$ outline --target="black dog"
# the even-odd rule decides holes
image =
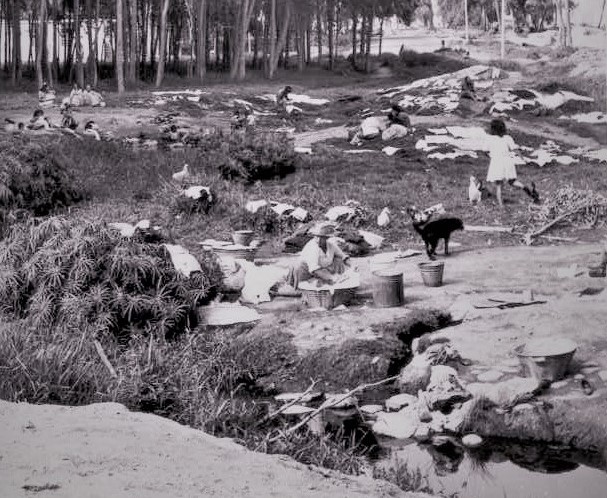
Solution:
[[[464,227],[462,220],[454,217],[443,218],[430,221],[427,216],[420,215],[420,212],[413,208],[409,208],[408,212],[413,221],[413,227],[417,233],[419,233],[425,244],[427,254],[430,259],[434,260],[436,255],[436,249],[440,239],[444,239],[444,254],[449,255],[448,247],[449,239],[452,232],[456,230],[462,230]]]

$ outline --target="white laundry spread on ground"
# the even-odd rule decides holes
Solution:
[[[597,111],[586,113],[580,113],[569,116],[564,115],[559,117],[559,119],[564,120],[572,120],[576,121],[580,123],[597,124],[607,124],[607,114]]]
[[[188,278],[194,272],[202,271],[201,265],[198,261],[187,249],[180,245],[163,244],[168,251],[175,269]]]
[[[212,200],[212,196],[210,188],[206,186],[191,186],[183,191],[183,195],[189,198],[196,200],[201,198],[203,191],[207,193],[207,197],[210,203]]]
[[[277,283],[286,279],[288,272],[288,268],[272,265],[256,265],[248,260],[236,259],[237,264],[245,270],[244,286],[241,292],[241,298],[243,302],[255,304],[272,301],[269,292],[271,287]]]
[[[220,326],[226,326],[241,323],[249,323],[261,319],[261,315],[256,310],[239,304],[229,303],[220,303],[207,306],[201,308],[204,321],[207,325]]]

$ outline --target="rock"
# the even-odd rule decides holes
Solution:
[[[378,404],[370,404],[368,405],[364,405],[360,406],[359,410],[363,415],[367,415],[371,416],[373,415],[377,415],[378,413],[383,411],[383,406]]]
[[[295,415],[299,416],[301,415],[305,415],[314,411],[314,409],[312,408],[301,405],[292,405],[284,410],[281,414],[288,415]]]
[[[432,420],[429,422],[429,426],[432,431],[436,433],[440,433],[444,431],[447,420],[447,416],[437,410],[436,412],[432,412]]]
[[[568,380],[564,380],[560,381],[551,383],[550,388],[553,389],[559,389],[567,385],[568,384]]]
[[[415,411],[406,409],[393,413],[387,413],[383,412],[378,415],[377,421],[373,424],[372,429],[374,433],[400,439],[410,438],[416,432],[419,422]]]
[[[607,370],[601,370],[603,371],[599,371],[598,374],[599,377],[602,381],[607,382]]]
[[[521,366],[520,361],[516,358],[509,358],[509,359],[502,361],[503,365],[515,368],[519,368]]]
[[[471,399],[462,404],[460,408],[454,410],[447,415],[447,419],[444,425],[444,428],[449,431],[456,433],[459,433],[461,429],[466,421],[471,410],[474,406],[476,402],[474,399]]]
[[[474,448],[478,447],[482,444],[483,440],[481,437],[475,434],[469,434],[462,437],[462,443],[466,446],[470,448]]]
[[[421,442],[427,442],[430,438],[431,431],[428,425],[426,424],[419,424],[413,436],[415,439]]]
[[[388,411],[398,411],[402,408],[406,406],[412,405],[417,403],[417,397],[409,394],[399,394],[387,399],[385,402],[385,406]]]
[[[478,381],[483,382],[494,382],[500,379],[503,375],[503,373],[499,371],[495,370],[490,370],[485,372],[478,375],[477,376]]]
[[[590,375],[599,371],[600,371],[600,367],[590,366],[592,367],[586,367],[581,369],[580,372],[585,375]]]
[[[408,128],[402,125],[398,124],[393,124],[383,131],[382,136],[382,141],[388,141],[397,138],[401,138],[407,136],[408,132]]]
[[[399,388],[401,393],[414,394],[419,390],[425,390],[430,380],[431,370],[431,366],[430,361],[426,355],[422,354],[413,357],[412,361],[402,369],[398,381]]]
[[[533,404],[527,403],[521,403],[523,404],[516,405],[512,410],[513,413],[522,412],[526,411],[527,410],[533,410],[534,408]]]
[[[356,398],[352,396],[350,396],[338,402],[337,401],[341,399],[345,394],[327,394],[325,402],[323,404],[332,408],[348,408],[355,407],[359,404]]]
[[[360,136],[365,139],[373,138],[379,135],[387,128],[388,124],[388,117],[383,117],[373,116],[365,119],[361,122],[360,129]]]
[[[323,397],[323,393],[319,392],[313,392],[305,394],[303,393],[297,393],[290,392],[286,393],[282,393],[278,395],[274,396],[274,400],[286,403],[296,400],[300,403],[304,404],[312,401],[317,400]]]
[[[585,375],[581,374],[576,374],[574,377],[575,380],[580,380],[585,379]]]
[[[476,398],[483,396],[499,406],[507,405],[526,395],[529,395],[539,387],[539,381],[533,378],[514,377],[514,378],[493,384],[489,383],[471,383],[466,386],[467,390]]]
[[[428,406],[431,411],[436,410],[444,411],[449,409],[456,403],[466,401],[471,398],[472,395],[464,389],[456,371],[451,367],[443,365],[431,366],[431,375],[430,382],[426,391],[426,396]]]

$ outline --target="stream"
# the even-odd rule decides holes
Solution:
[[[559,498],[581,497],[586,498],[604,498],[607,494],[607,476],[605,464],[600,455],[577,452],[562,448],[545,445],[528,444],[504,440],[485,440],[481,447],[473,450],[463,447],[457,438],[441,437],[433,444],[407,444],[402,441],[392,440],[381,443],[382,449],[376,465],[394,469],[406,475],[424,490],[447,497],[470,498],[538,498],[542,497]]]

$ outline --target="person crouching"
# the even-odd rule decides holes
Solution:
[[[319,285],[324,284],[333,285],[336,280],[336,275],[343,274],[346,266],[349,266],[349,256],[344,253],[330,237],[335,236],[335,228],[329,223],[319,223],[308,232],[314,237],[303,248],[300,254],[297,264],[291,268],[287,277],[287,284],[297,289],[300,282],[310,280],[315,278],[319,281]]]

